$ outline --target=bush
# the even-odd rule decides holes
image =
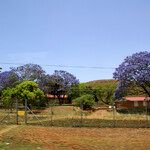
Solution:
[[[87,94],[85,95],[84,95],[80,97],[75,99],[74,101],[75,105],[79,106],[80,108],[84,110],[93,108],[93,107],[95,103],[94,98],[92,95],[88,94]]]
[[[2,96],[1,94],[2,98],[1,96],[2,100],[2,103],[5,108],[11,108],[13,105],[15,101],[14,98],[14,93],[16,92],[14,88],[10,89],[11,88],[7,88],[7,89],[2,91]]]
[[[117,109],[118,114],[119,113],[128,114],[146,114],[146,113],[150,114],[150,108],[145,109],[147,108],[130,108],[128,109]]]
[[[44,95],[43,91],[38,88],[38,84],[34,83],[36,82],[30,81],[25,81],[21,83],[14,88],[9,88],[3,91],[2,94],[2,101],[4,106],[7,107],[12,107],[15,101],[15,99],[18,99],[20,103],[21,101],[24,106],[25,104],[25,99],[29,100],[27,101],[29,109],[31,107],[46,107],[47,103],[47,99],[44,96]]]

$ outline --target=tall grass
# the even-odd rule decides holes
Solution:
[[[94,112],[88,111],[84,111],[77,107],[71,106],[52,106],[44,110],[39,111],[39,110],[35,113],[30,113],[30,111],[28,111],[28,124],[36,125],[49,126],[73,127],[132,127],[137,128],[142,127],[150,127],[150,121],[149,115],[144,112],[142,113],[120,113],[115,110],[108,110],[110,111],[104,110],[98,110]],[[0,119],[5,118],[0,123],[3,124],[14,124],[15,122],[16,112],[14,111],[10,113],[8,113],[8,111],[1,110],[0,113]],[[19,117],[19,123],[22,124],[24,123],[24,117],[22,116],[23,117]]]

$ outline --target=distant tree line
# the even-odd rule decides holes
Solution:
[[[53,74],[49,75],[42,69],[42,67],[36,64],[28,64],[16,67],[17,68],[12,68],[8,71],[0,72],[0,89],[1,103],[7,107],[13,105],[16,99],[19,99],[23,106],[26,98],[27,98],[29,107],[35,106],[40,107],[44,107],[48,104],[48,100],[45,95],[47,94],[51,94],[57,97],[60,105],[63,104],[62,95],[64,98],[67,94],[67,102],[75,104],[83,109],[90,109],[99,104],[112,105],[116,99],[121,99],[125,96],[135,96],[139,95],[146,96],[150,97],[150,53],[145,51],[146,52],[139,52],[125,58],[125,59],[114,72],[113,76],[115,80],[110,80],[96,81],[84,83],[79,83],[79,80],[72,74],[66,71],[60,70],[55,70]]]
[[[79,81],[75,76],[70,73],[66,71],[60,70],[55,70],[53,74],[52,75],[46,74],[42,67],[36,64],[27,64],[25,65],[14,68],[11,68],[10,71],[5,71],[0,73],[0,87],[1,101],[2,101],[4,105],[8,106],[9,104],[13,104],[16,98],[19,99],[23,104],[25,99],[28,99],[28,104],[34,106],[45,106],[47,102],[46,97],[43,95],[47,94],[51,94],[55,96],[59,99],[59,103],[62,104],[62,102],[60,98],[60,95],[67,95],[69,96],[72,92],[72,88],[79,85]]]
[[[118,68],[117,67],[114,73],[113,72],[114,81],[109,81],[107,84],[107,81],[101,82],[101,84],[98,84],[95,82],[83,84],[80,84],[79,89],[78,98],[74,101],[82,101],[82,103],[86,104],[89,108],[93,107],[93,100],[96,102],[101,102],[108,105],[112,104],[116,99],[118,100],[122,100],[122,97],[127,96],[141,96],[150,97],[150,52],[145,51],[143,52],[139,52],[125,58],[125,60],[120,64]],[[88,95],[92,95],[92,97],[90,96]]]

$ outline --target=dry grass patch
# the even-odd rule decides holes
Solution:
[[[117,128],[65,128],[60,127],[58,128],[54,127],[50,127],[44,128],[46,127],[23,126],[20,126],[14,131],[10,130],[12,131],[6,133],[2,138],[2,141],[11,143],[10,146],[13,145],[18,145],[18,144],[31,146],[43,149],[44,150],[109,150],[107,149],[116,150],[127,150],[125,149],[132,150],[145,150],[149,149],[150,145],[150,131],[149,129],[145,129]]]

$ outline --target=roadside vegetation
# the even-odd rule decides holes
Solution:
[[[113,105],[115,99],[120,99],[124,96],[129,95],[139,95],[150,96],[150,52],[140,52],[126,58],[121,64],[114,72],[114,80],[103,80],[93,81],[85,83],[80,83],[78,79],[72,74],[66,71],[60,70],[55,70],[52,75],[46,74],[42,67],[36,64],[26,64],[22,66],[19,66],[15,68],[11,68],[9,71],[5,71],[0,73],[0,86],[1,104],[5,107],[12,107],[17,98],[23,105],[26,98],[28,101],[28,107],[32,108],[35,107],[46,107],[49,103],[49,99],[47,98],[47,94],[53,95],[55,99],[57,97],[59,105],[66,103],[70,104],[74,104],[85,110],[86,109],[93,109],[94,107],[98,107],[102,105]]]
[[[150,53],[146,52],[140,52],[126,58],[122,64],[114,71],[114,80],[102,80],[92,81],[85,83],[80,83],[76,77],[70,73],[62,70],[55,70],[52,75],[46,74],[42,67],[36,64],[28,64],[11,69],[0,73],[0,107],[1,105],[0,114],[0,149],[11,150],[9,149],[18,150],[38,149],[51,150],[70,150],[75,149],[84,150],[88,149],[93,150],[97,149],[101,150],[114,149],[119,149],[121,150],[130,149],[134,150],[149,149],[150,145],[150,139],[149,141],[150,131],[144,127],[150,127],[150,118],[148,109],[145,109],[141,112],[126,110],[126,112],[117,112],[114,107],[108,107],[110,106],[114,106],[115,99],[120,100],[125,96],[135,96],[139,95],[150,97]],[[16,125],[16,108],[17,100],[19,103],[19,110],[17,123],[21,126]],[[27,99],[27,109],[26,122],[25,121],[24,107]],[[27,126],[23,124],[29,124]]]
[[[72,74],[66,71],[60,70],[55,70],[53,74],[49,75],[42,68],[42,67],[36,64],[26,64],[0,73],[0,96],[1,94],[0,104],[3,111],[8,112],[7,118],[15,117],[16,112],[13,112],[16,105],[16,100],[23,109],[25,105],[25,101],[27,101],[28,113],[28,120],[32,120],[31,122],[35,124],[41,120],[40,123],[51,126],[55,125],[57,126],[62,125],[79,127],[77,126],[91,126],[102,127],[108,125],[113,128],[115,124],[116,119],[121,125],[117,126],[123,126],[121,119],[122,115],[127,119],[126,124],[128,124],[131,128],[132,124],[136,124],[137,120],[144,120],[139,127],[144,127],[147,123],[148,117],[143,117],[145,114],[148,115],[146,108],[141,115],[139,112],[140,117],[137,117],[140,119],[134,119],[131,117],[125,117],[124,114],[119,114],[122,112],[115,112],[114,107],[108,107],[110,106],[114,106],[115,99],[120,100],[125,96],[130,95],[138,95],[149,96],[150,88],[150,52],[140,52],[126,58],[119,67],[115,69],[114,76],[114,80],[101,80],[93,81],[85,83],[80,83],[78,79]],[[92,115],[100,110],[104,109],[111,112],[104,113],[108,116],[103,115],[103,118],[97,114],[100,120],[97,118],[93,118],[96,120],[90,120]],[[2,111],[1,116],[2,122],[5,118]],[[62,109],[61,114],[56,113],[58,109]],[[68,109],[71,111],[67,111],[66,115],[62,114]],[[137,114],[137,112],[132,111],[133,114]],[[128,115],[132,113],[127,111]],[[34,117],[33,114],[37,114]],[[8,111],[11,110],[11,113]]]

